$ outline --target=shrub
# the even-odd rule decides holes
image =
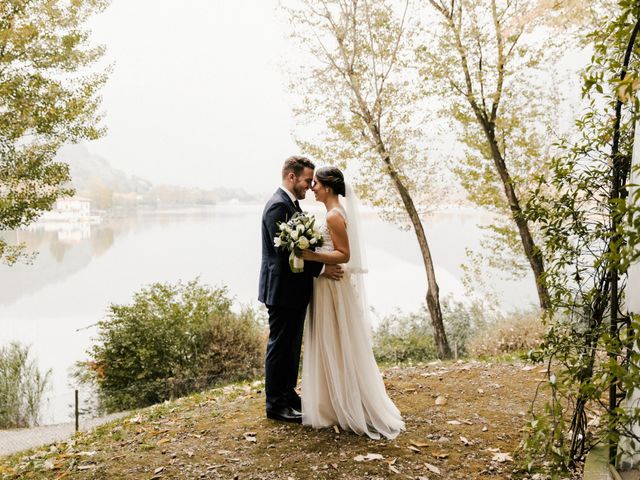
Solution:
[[[538,314],[530,312],[517,312],[489,323],[472,338],[468,344],[469,353],[475,356],[493,356],[503,354],[527,351],[539,347],[544,337],[544,326]]]
[[[385,363],[397,363],[427,361],[437,358],[437,352],[430,325],[428,321],[428,316],[425,311],[407,314],[400,311],[396,312],[383,318],[375,331],[373,339],[374,354],[377,361]]]
[[[42,396],[48,383],[51,372],[50,370],[43,374],[38,369],[34,360],[29,359],[29,347],[13,342],[9,346],[0,348],[0,428],[9,428],[26,427],[38,424]]]
[[[540,320],[532,313],[518,313],[506,318],[499,312],[481,301],[463,302],[455,301],[450,295],[442,298],[441,305],[446,333],[451,349],[457,351],[458,356],[475,355],[485,355],[489,356],[525,350],[538,346],[542,338],[543,328]],[[408,313],[398,311],[383,318],[374,334],[374,353],[378,361],[389,363],[398,363],[430,360],[438,358],[427,308],[423,305],[418,312]]]
[[[90,360],[81,364],[81,380],[96,382],[100,406],[107,412],[145,406],[163,401],[171,397],[203,389],[223,381],[242,379],[256,376],[262,367],[264,344],[263,330],[253,310],[246,308],[238,314],[231,311],[232,301],[225,288],[214,288],[199,284],[198,279],[185,284],[179,282],[175,285],[156,283],[135,294],[131,305],[111,305],[107,320],[99,322],[99,341],[89,352]]]
[[[468,343],[478,332],[485,328],[487,324],[495,321],[499,313],[479,300],[475,300],[471,302],[463,302],[455,301],[451,295],[442,298],[441,304],[444,320],[446,335],[452,351],[456,350],[459,357],[469,355]]]

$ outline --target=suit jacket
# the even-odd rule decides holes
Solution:
[[[323,263],[305,261],[304,271],[299,273],[293,273],[290,268],[288,259],[291,252],[274,247],[274,239],[278,233],[277,222],[287,221],[293,216],[297,209],[285,192],[279,188],[265,206],[262,217],[262,257],[259,284],[259,301],[269,306],[304,307],[309,303],[313,287],[313,278],[318,276],[322,268]]]

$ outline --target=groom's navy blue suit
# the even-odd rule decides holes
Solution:
[[[274,238],[279,231],[276,223],[289,220],[296,211],[301,211],[283,190],[279,188],[265,206],[262,217],[262,258],[259,285],[259,301],[266,305],[269,313],[269,339],[265,358],[266,408],[269,412],[286,407],[300,408],[300,400],[295,390],[299,368],[302,335],[306,310],[312,294],[314,276],[318,276],[322,269],[322,263],[305,261],[304,271],[300,273],[292,273],[288,262],[289,252],[274,247]]]

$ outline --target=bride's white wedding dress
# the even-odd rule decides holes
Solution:
[[[395,438],[405,427],[399,411],[388,396],[372,351],[371,328],[368,321],[363,292],[358,291],[359,282],[355,281],[355,274],[347,267],[343,278],[338,282],[321,276],[314,280],[314,288],[304,331],[304,347],[302,375],[302,423],[316,428],[340,425],[343,429],[366,435],[374,439],[379,439],[381,435],[389,439]],[[326,224],[322,228],[325,242],[318,251],[334,251],[330,230]],[[346,219],[346,213],[341,209],[336,209]]]

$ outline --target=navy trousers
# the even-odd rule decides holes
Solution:
[[[266,407],[267,411],[288,407],[299,408],[300,399],[295,391],[299,370],[303,328],[307,307],[297,307],[291,308],[279,306],[267,306],[269,317],[269,338],[267,346],[265,362],[265,379]]]

